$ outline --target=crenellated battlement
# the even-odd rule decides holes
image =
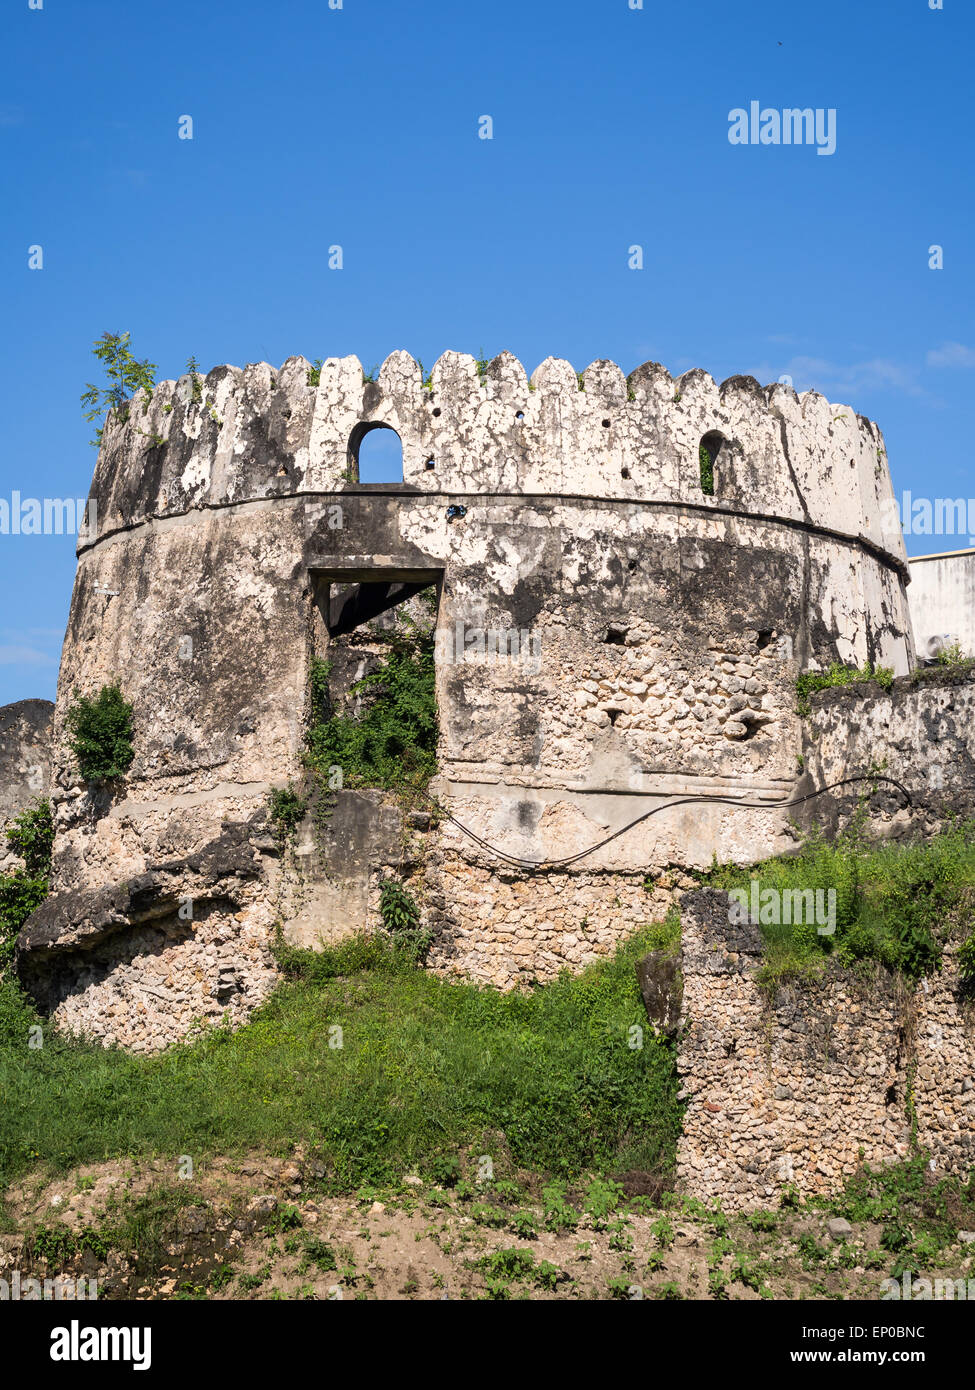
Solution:
[[[482,367],[468,354],[445,352],[424,381],[420,364],[403,350],[389,355],[375,380],[367,380],[356,356],[325,360],[317,384],[309,384],[310,362],[293,356],[277,371],[266,363],[216,367],[204,377],[159,382],[150,399],[134,398],[126,421],[107,424],[92,486],[99,536],[157,517],[277,496],[355,489],[357,444],[370,428],[392,427],[403,441],[403,485],[420,493],[569,496],[683,506],[784,520],[863,539],[902,566],[906,558],[899,529],[890,527],[892,488],[882,433],[874,423],[812,390],[801,395],[782,383],[763,387],[752,377],[734,376],[720,384],[697,368],[673,379],[664,366],[647,362],[628,376],[610,360],[595,361],[579,377],[569,362],[549,357],[529,377],[521,363],[506,351]],[[715,451],[713,496],[702,489],[698,450],[707,435]]]

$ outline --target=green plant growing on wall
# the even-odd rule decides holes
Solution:
[[[394,879],[384,879],[380,886],[380,914],[387,931],[415,930],[419,924],[419,910],[413,896]]]
[[[894,677],[893,669],[884,667],[875,667],[869,661],[861,668],[837,662],[832,662],[825,672],[805,672],[795,680],[798,699],[796,712],[806,718],[811,713],[810,694],[823,689],[875,681],[885,690],[890,690]]]
[[[946,647],[938,654],[937,660],[938,666],[953,668],[963,668],[975,666],[975,662],[972,658],[966,657],[959,642],[955,642]]]
[[[323,359],[315,359],[306,376],[306,382],[308,386],[317,387],[320,383],[323,364]]]
[[[749,890],[753,878],[762,892],[771,888],[780,895],[793,890],[835,891],[835,919],[828,934],[807,920],[793,925],[762,924],[764,962],[759,981],[770,988],[822,966],[829,955],[848,968],[872,961],[913,981],[940,970],[944,943],[961,922],[970,923],[971,904],[975,899],[975,821],[954,824],[928,841],[872,844],[857,821],[831,843],[818,830],[804,840],[797,854],[743,868],[732,865],[715,866],[703,878],[712,887]],[[963,982],[968,964],[975,971],[975,946],[965,944],[958,955]]]
[[[29,916],[47,898],[53,841],[53,821],[50,802],[43,800],[13,820],[6,830],[7,846],[24,860],[24,868],[0,876],[0,969],[7,965],[12,957],[17,934]]]
[[[297,828],[304,816],[307,808],[307,801],[298,794],[290,784],[286,789],[272,789],[269,798],[269,815],[275,837],[281,845],[294,837]]]
[[[310,674],[311,718],[307,736],[307,761],[320,784],[326,784],[331,769],[341,768],[344,788],[371,787],[410,793],[423,790],[435,772],[438,728],[435,692],[434,623],[401,616],[395,628],[375,634],[387,650],[378,668],[353,685],[349,695],[363,697],[363,710],[355,717],[334,710],[329,687],[330,663],[315,658]]]
[[[187,361],[185,371],[191,376],[192,395],[191,399],[194,404],[199,404],[203,399],[203,379],[199,372],[199,365],[195,356],[190,356]]]
[[[411,893],[395,880],[386,878],[380,883],[380,914],[385,929],[389,934],[397,953],[421,965],[427,956],[433,935],[421,928],[419,908]]]
[[[964,993],[968,996],[975,994],[975,930],[965,940],[959,949],[957,958],[959,973]]]
[[[133,706],[126,702],[118,684],[103,686],[95,698],[79,697],[67,714],[67,723],[70,734],[69,747],[74,754],[82,777],[89,783],[104,783],[123,777],[134,759],[132,718]]]
[[[151,398],[157,367],[146,359],[136,360],[130,349],[130,333],[113,334],[106,332],[93,345],[94,357],[103,364],[110,384],[106,388],[89,382],[81,397],[87,421],[92,422],[105,411],[113,412],[123,424],[128,418],[128,403],[138,390],[146,392],[146,403]],[[105,426],[97,430],[92,445],[100,446]]]
[[[35,806],[24,811],[9,824],[6,833],[8,847],[23,860],[26,873],[38,877],[47,877],[50,869],[54,833],[52,812],[50,802],[44,798]]]
[[[714,477],[713,458],[708,448],[702,443],[699,447],[699,463],[701,488],[704,495],[714,496]]]

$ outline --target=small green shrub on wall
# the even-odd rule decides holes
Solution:
[[[74,754],[82,776],[87,782],[102,783],[122,777],[134,759],[132,719],[133,706],[126,702],[118,684],[103,686],[95,698],[80,697],[68,711],[67,722],[71,737],[69,746]]]
[[[269,799],[269,813],[274,833],[279,842],[287,842],[293,838],[307,808],[307,802],[295,790],[291,784],[286,789],[272,789]]]
[[[11,822],[7,829],[6,837],[9,848],[24,860],[25,872],[30,875],[46,877],[50,869],[54,830],[50,802],[42,799],[36,806],[25,811]]]
[[[386,929],[390,931],[415,929],[419,924],[419,912],[413,896],[397,882],[391,879],[386,879],[380,885],[380,911]]]
[[[433,937],[421,928],[419,908],[412,894],[394,879],[384,879],[380,885],[380,914],[385,928],[393,940],[394,948],[420,963],[424,961]]]

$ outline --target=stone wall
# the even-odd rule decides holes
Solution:
[[[767,993],[754,979],[761,962],[761,938],[757,926],[730,924],[727,894],[706,890],[685,895],[681,906],[683,995],[677,1060],[687,1107],[678,1152],[678,1178],[683,1191],[733,1210],[774,1204],[784,1187],[794,1186],[805,1195],[833,1195],[862,1162],[874,1165],[900,1160],[912,1150],[908,1092],[912,1074],[916,1141],[940,1171],[965,1174],[975,1158],[975,1038],[971,1006],[960,995],[953,949],[947,949],[942,971],[913,991],[878,968],[866,979],[831,964],[817,978]]]
[[[51,702],[39,699],[28,699],[0,707],[0,873],[15,865],[17,858],[8,852],[3,831],[9,822],[38,799],[48,796],[50,788],[51,764],[51,729],[54,707]]]
[[[261,498],[341,490],[356,478],[356,443],[368,428],[392,427],[403,441],[404,483],[425,493],[507,493],[692,504],[709,511],[782,518],[860,540],[906,563],[882,434],[872,421],[819,395],[736,375],[720,384],[698,369],[674,379],[661,364],[646,363],[627,376],[612,361],[595,361],[580,376],[569,362],[548,357],[530,376],[510,353],[501,353],[480,372],[473,356],[447,351],[435,363],[425,386],[419,363],[400,350],[386,359],[375,381],[366,381],[357,357],[325,360],[317,386],[308,385],[308,360],[293,356],[278,370],[265,363],[216,367],[203,378],[158,382],[150,398],[136,397],[124,422],[108,419],[90,494],[96,506],[88,542],[152,518]],[[697,450],[705,433],[721,435],[713,498],[702,494]]]
[[[927,835],[935,832],[950,817],[975,817],[975,669],[934,667],[919,670],[911,677],[895,680],[887,692],[872,682],[828,689],[810,697],[810,714],[803,724],[804,775],[796,791],[801,794],[878,766],[902,783],[912,797],[909,807],[897,791],[886,787],[870,800],[867,830],[881,836]],[[797,821],[807,829],[817,823],[832,832],[848,821],[865,789],[862,785],[816,799],[797,811]]]
[[[194,1026],[242,1022],[275,985],[279,977],[270,951],[282,875],[277,871],[278,848],[267,832],[263,812],[248,823],[227,824],[216,839],[185,855],[152,864],[124,882],[96,890],[80,889],[49,897],[29,919],[19,941],[18,969],[26,987],[58,1027],[142,1052],[157,1051],[187,1034]]]
[[[503,989],[553,980],[563,969],[575,973],[612,954],[618,945],[642,926],[662,918],[677,895],[677,884],[690,881],[678,874],[648,887],[644,873],[558,872],[530,875],[503,868],[472,865],[468,859],[446,854],[427,869],[436,938],[429,964],[433,969],[447,976],[477,979]]]

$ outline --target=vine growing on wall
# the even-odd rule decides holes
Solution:
[[[285,788],[272,790],[269,797],[268,813],[275,838],[282,849],[294,839],[299,825],[307,809],[307,801],[298,794],[290,784]]]
[[[24,868],[0,876],[0,969],[7,965],[12,957],[17,934],[29,916],[44,900],[48,893],[53,841],[53,821],[50,802],[43,800],[13,820],[6,830],[7,846],[23,860]]]

